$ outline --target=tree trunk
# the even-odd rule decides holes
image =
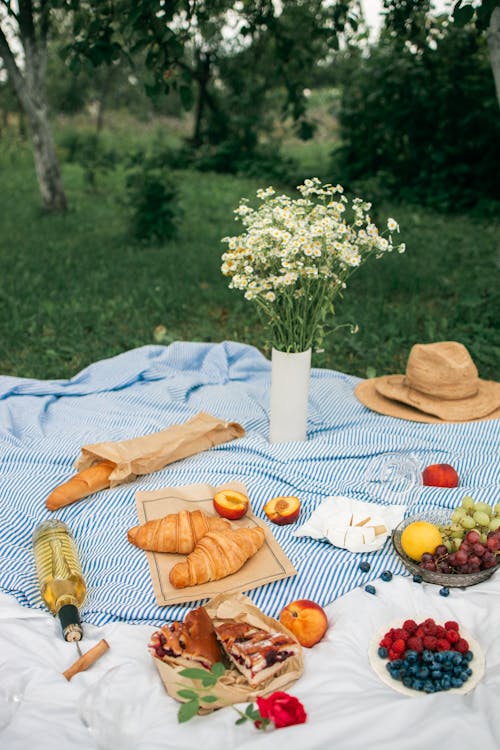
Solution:
[[[28,125],[33,146],[34,161],[43,205],[47,211],[64,211],[67,207],[67,203],[54,142],[45,106],[33,106],[27,113]]]
[[[0,55],[3,59],[8,76],[26,116],[32,142],[35,167],[44,209],[48,211],[63,211],[68,208],[54,143],[48,117],[48,110],[45,91],[45,79],[47,54],[45,29],[41,29],[39,36],[35,34],[32,17],[29,12],[30,4],[23,3],[23,16],[19,22],[22,27],[21,39],[24,51],[24,72],[20,70],[4,33],[0,27]]]
[[[494,9],[491,16],[489,28],[487,34],[490,62],[494,78],[497,98],[500,107],[500,6]]]

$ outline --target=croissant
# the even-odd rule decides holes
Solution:
[[[55,488],[46,500],[46,507],[50,510],[55,510],[59,508],[70,504],[87,496],[110,486],[110,475],[116,466],[114,462],[103,460],[78,473],[65,483]]]
[[[172,552],[186,554],[191,553],[199,540],[209,531],[223,531],[230,528],[229,522],[225,519],[206,516],[201,510],[190,511],[183,510],[178,513],[166,515],[162,518],[149,521],[142,525],[131,528],[128,532],[128,540],[136,546],[146,550],[158,552]]]
[[[243,528],[221,532],[209,532],[199,541],[192,553],[188,555],[185,561],[178,563],[172,567],[169,577],[171,583],[174,587],[178,588],[205,583],[212,580],[219,580],[239,570],[247,560],[251,557],[262,547],[265,537],[263,529],[258,527],[256,528]]]

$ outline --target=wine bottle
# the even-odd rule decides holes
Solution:
[[[79,608],[85,599],[86,587],[82,572],[74,539],[67,525],[58,519],[49,519],[38,525],[33,532],[33,547],[38,578],[42,599],[53,614],[60,619],[63,635],[66,641],[78,641],[84,636],[79,614]]]

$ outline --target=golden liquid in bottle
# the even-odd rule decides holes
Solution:
[[[70,604],[80,607],[86,596],[86,587],[82,574],[75,543],[67,526],[62,521],[50,520],[41,524],[35,531],[33,537],[34,554],[41,595],[44,601],[55,616],[63,606]]]

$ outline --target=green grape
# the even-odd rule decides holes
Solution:
[[[479,511],[485,513],[489,516],[491,516],[493,512],[493,511],[492,507],[488,504],[482,502],[478,502],[477,504],[476,502],[476,511]]]
[[[481,544],[487,544],[487,534],[483,532],[483,533],[480,534],[480,540]]]
[[[484,527],[485,526],[489,526],[490,519],[488,514],[484,512],[480,511],[476,511],[473,516],[473,520],[480,526]]]
[[[495,515],[500,517],[500,503],[495,505],[493,510]]]
[[[444,539],[443,542],[444,545],[448,551],[449,552],[451,552],[453,548],[453,545],[452,540],[448,539]]]
[[[470,516],[466,515],[461,521],[461,525],[466,529],[472,529],[475,527],[476,523],[474,519]]]
[[[462,539],[456,538],[455,537],[452,541],[452,545],[455,551],[458,551],[462,543]]]
[[[490,520],[489,525],[489,529],[492,531],[496,531],[500,526],[500,518],[494,518]]]
[[[454,510],[452,514],[451,519],[453,522],[460,522],[460,521],[467,513],[465,509],[460,507]]]
[[[462,507],[468,510],[471,510],[475,508],[475,503],[472,497],[468,496],[465,496],[462,500],[461,505],[462,503]]]

